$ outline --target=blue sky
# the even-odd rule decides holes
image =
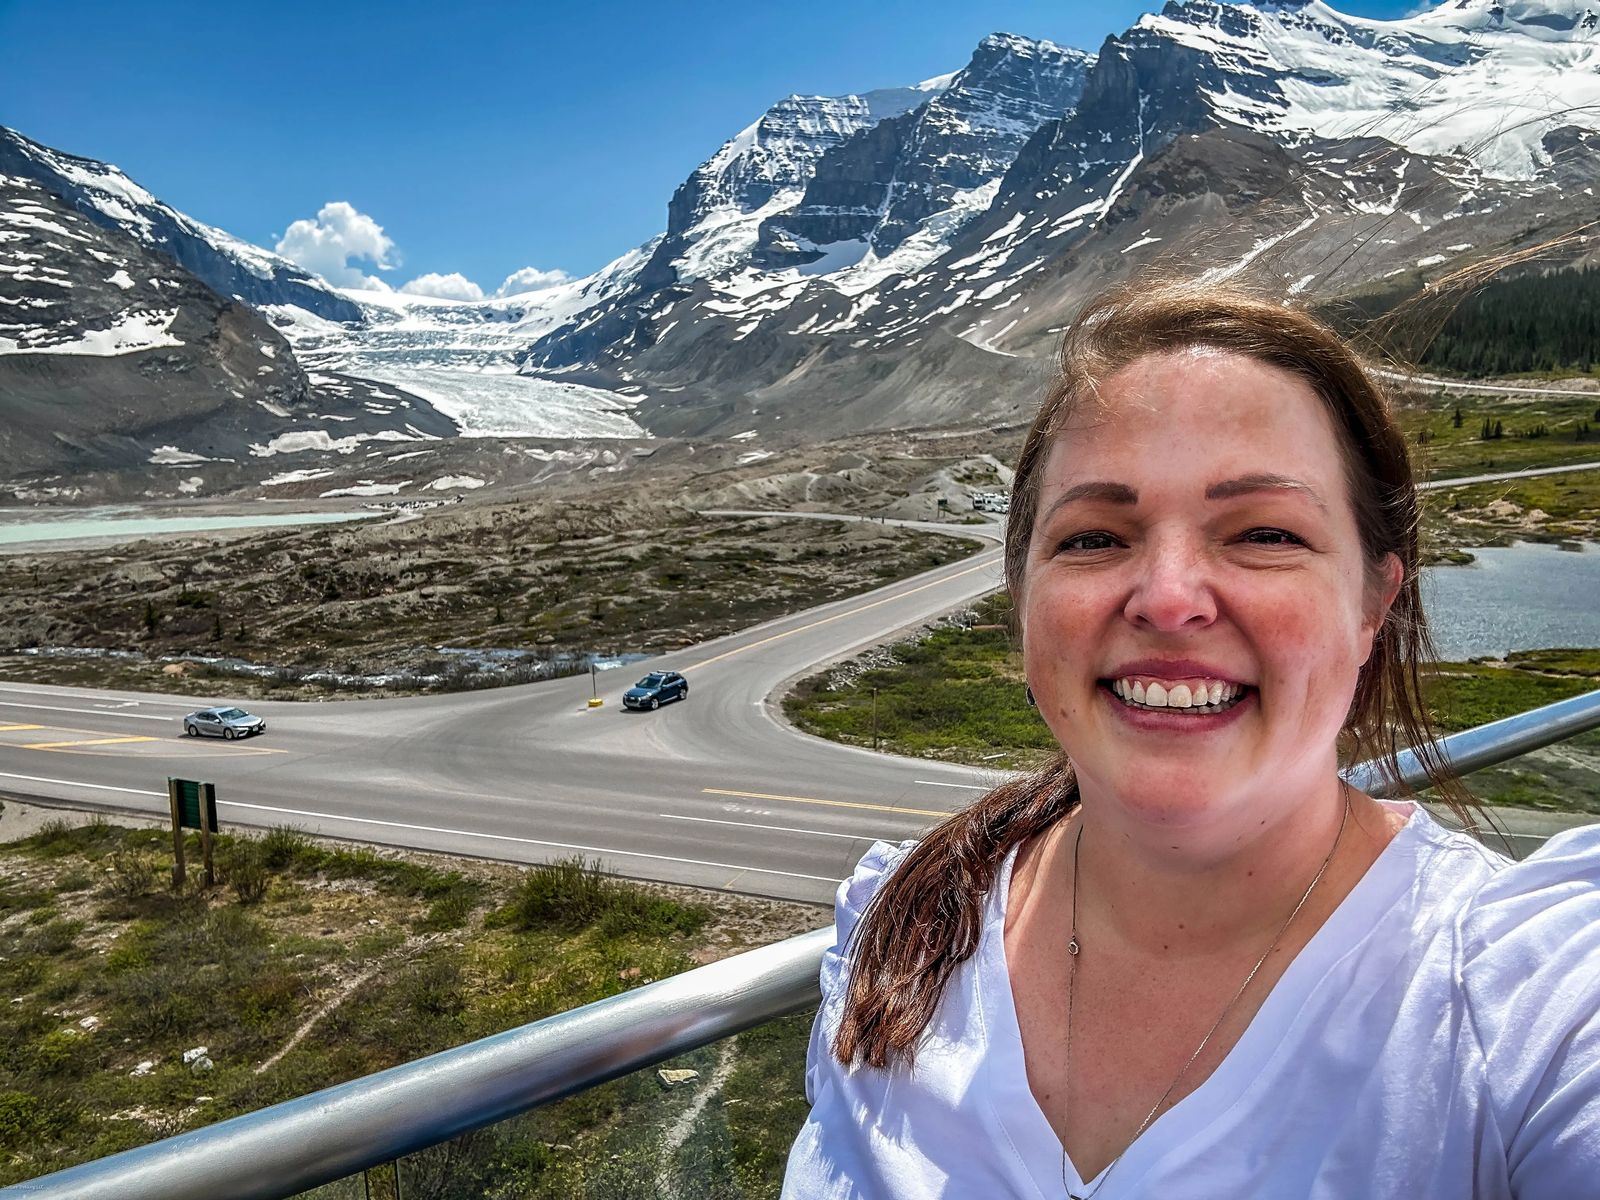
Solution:
[[[661,230],[670,193],[689,171],[770,104],[788,93],[838,94],[912,82],[961,67],[982,35],[1001,30],[1091,49],[1160,4],[1101,0],[867,0],[531,3],[346,2],[198,3],[175,0],[0,0],[0,122],[59,149],[115,163],[168,204],[269,248],[298,220],[324,219],[299,228],[297,246],[326,241],[382,251],[388,270],[366,261],[362,269],[397,286],[420,275],[461,273],[490,291],[519,268],[585,274]],[[1416,4],[1345,0],[1340,10],[1371,17],[1398,17]]]

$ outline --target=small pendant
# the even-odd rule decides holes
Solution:
[[[1067,952],[1071,955],[1075,956],[1079,954],[1080,948],[1075,933],[1070,938],[1067,947]],[[1071,1200],[1080,1200],[1076,1196]]]

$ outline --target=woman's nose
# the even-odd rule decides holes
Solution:
[[[1150,555],[1143,563],[1125,607],[1125,616],[1134,623],[1164,632],[1207,625],[1217,618],[1215,599],[1205,557],[1180,545],[1152,548]]]

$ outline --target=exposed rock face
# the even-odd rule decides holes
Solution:
[[[359,308],[318,278],[289,261],[190,218],[160,201],[113,166],[51,149],[0,126],[0,174],[34,180],[95,224],[124,232],[145,246],[177,263],[223,297],[233,297],[253,306],[293,304],[330,321],[357,321],[362,317]]]
[[[31,180],[9,177],[0,179],[0,418],[0,461],[9,466],[49,466],[65,460],[127,457],[129,441],[157,428],[203,420],[229,408],[264,403],[289,411],[307,401],[307,378],[282,338],[247,307],[219,296],[192,275],[120,233],[98,225]]]
[[[791,96],[779,102],[723,146],[676,190],[668,206],[667,232],[637,281],[645,291],[734,267],[750,252],[763,212],[790,207],[798,200],[822,156],[854,135],[925,101],[945,83],[938,79],[921,85],[839,97]]]
[[[1006,34],[985,37],[967,66],[955,76],[949,87],[917,108],[846,139],[820,156],[800,204],[764,222],[752,262],[763,268],[810,265],[829,252],[856,262],[868,251],[880,259],[888,256],[935,216],[964,210],[973,215],[987,205],[986,191],[1000,178],[1022,145],[1040,125],[1076,106],[1092,55]]]

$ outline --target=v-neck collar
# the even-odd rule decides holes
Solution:
[[[1115,1174],[1096,1200],[1139,1195],[1140,1181],[1165,1157],[1237,1104],[1279,1047],[1309,996],[1326,974],[1372,930],[1375,915],[1391,907],[1412,884],[1411,870],[1390,870],[1390,864],[1416,856],[1432,822],[1419,804],[1382,802],[1393,810],[1411,809],[1410,818],[1284,971],[1233,1047],[1209,1077],[1160,1116],[1113,1163]],[[1010,885],[1017,848],[1012,848],[990,893],[975,975],[979,1007],[989,1036],[983,1066],[993,1113],[1042,1196],[1061,1196],[1064,1184],[1074,1192],[1096,1188],[1110,1166],[1092,1180],[1083,1180],[1030,1090],[1003,938]]]

